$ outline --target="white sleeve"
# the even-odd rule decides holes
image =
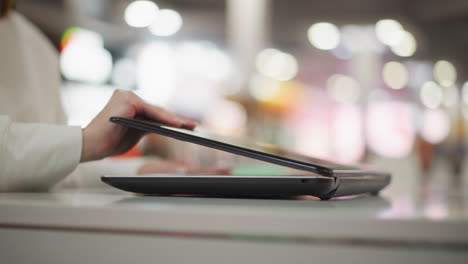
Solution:
[[[13,123],[7,116],[0,116],[0,191],[42,190],[47,189],[62,179],[76,168],[80,161],[82,148],[82,130],[78,127],[71,127],[58,125]]]
[[[142,158],[131,158],[127,159],[107,159],[82,163],[70,174],[63,180],[54,186],[54,190],[66,188],[91,188],[108,186],[100,180],[102,175],[136,175],[137,171],[145,160]]]

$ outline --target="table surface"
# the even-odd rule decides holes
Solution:
[[[0,193],[0,227],[9,228],[60,230],[68,230],[111,233],[117,232],[134,234],[209,237],[228,239],[264,240],[302,242],[324,240],[334,243],[375,244],[404,246],[441,247],[459,249],[468,249],[468,211],[464,196],[425,199],[402,195],[367,196],[323,201],[305,198],[297,199],[247,199],[196,197],[179,197],[137,196],[132,194],[109,189],[100,190],[73,190],[49,193]]]

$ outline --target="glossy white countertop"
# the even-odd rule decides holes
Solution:
[[[326,201],[312,200],[235,199],[230,198],[182,197],[137,196],[128,193],[107,189],[100,190],[80,190],[51,193],[0,193],[0,227],[82,231],[86,232],[127,233],[150,235],[205,236],[250,239],[272,240],[311,241],[324,240],[341,243],[372,244],[453,248],[459,250],[468,247],[468,216],[467,201],[462,195],[442,198],[416,199],[409,196],[399,195],[368,196]]]

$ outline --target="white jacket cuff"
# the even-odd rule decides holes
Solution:
[[[81,128],[56,125],[12,123],[8,118],[0,117],[0,191],[7,191],[32,190],[41,190],[46,189],[61,180],[76,168],[80,161],[82,148],[82,132]]]

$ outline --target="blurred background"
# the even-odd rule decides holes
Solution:
[[[457,194],[468,191],[468,169],[465,162],[468,106],[468,0],[346,0],[138,0],[19,0],[17,9],[35,23],[50,39],[60,53],[60,65],[63,78],[63,102],[71,125],[86,126],[106,103],[114,89],[132,90],[148,101],[194,119],[207,129],[228,136],[247,136],[280,145],[304,154],[345,163],[371,163],[393,172],[393,183],[386,191]],[[235,157],[155,137],[147,138],[134,155],[156,154],[176,158],[183,156],[210,164],[214,158],[219,163],[232,162]],[[435,217],[443,216],[448,209],[436,204],[427,211]]]

